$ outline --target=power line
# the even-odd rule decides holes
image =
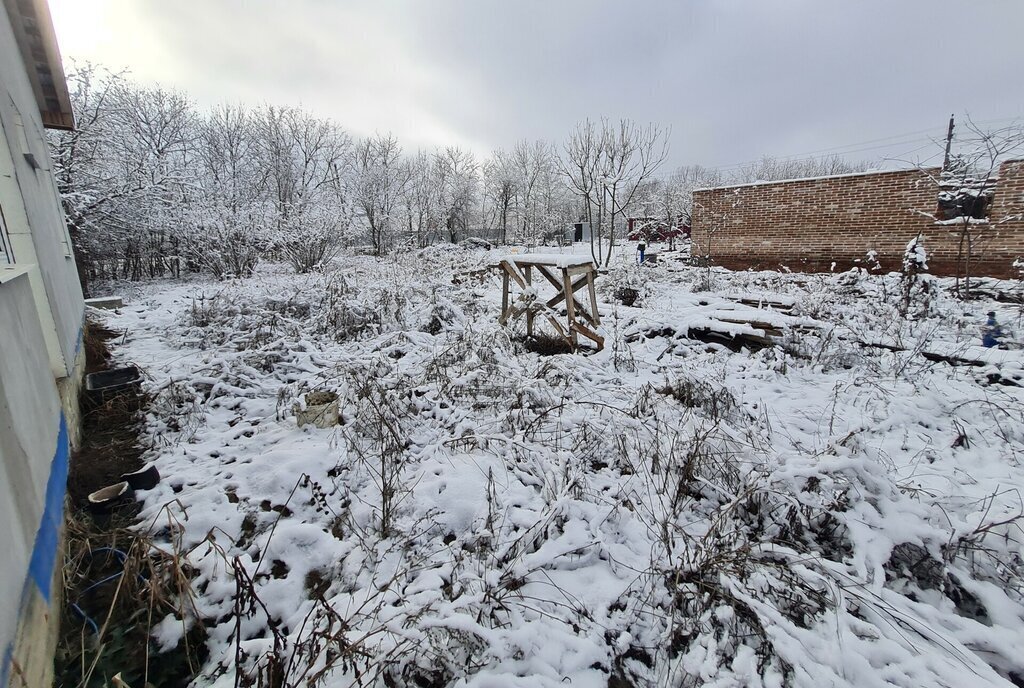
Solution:
[[[770,157],[781,162],[796,162],[823,157],[829,154],[846,155],[873,150],[879,150],[899,145],[911,144],[923,142],[933,142],[937,139],[918,135],[934,131],[934,127],[911,132],[873,139],[783,156],[764,156],[760,158],[743,162],[717,166],[707,166],[709,170],[725,171],[734,170],[749,165],[756,164],[765,157]],[[973,123],[980,125],[1016,121],[1022,118],[1018,116],[983,120],[974,120]],[[886,141],[892,142],[884,145],[869,145]],[[901,140],[912,136],[918,136],[916,139]]]
[[[892,142],[879,146],[872,146],[868,149],[889,147],[905,143],[913,143],[924,139],[920,138],[904,141],[899,139],[927,132],[929,130],[924,130],[905,134],[838,146],[782,156],[769,156],[779,160],[821,157],[825,155],[857,152],[861,146],[887,141]],[[721,166],[715,169],[723,169],[739,167],[758,162],[761,158],[747,162],[735,163]]]

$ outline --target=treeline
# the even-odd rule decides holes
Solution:
[[[77,127],[73,132],[49,132],[54,170],[83,278],[138,280],[205,270],[219,277],[249,274],[262,258],[286,260],[298,271],[310,271],[345,246],[360,246],[380,257],[400,247],[421,247],[479,236],[496,243],[561,241],[568,226],[581,220],[592,223],[594,259],[606,264],[630,217],[663,218],[672,224],[689,220],[692,189],[727,182],[852,171],[859,168],[836,158],[785,163],[769,159],[728,175],[694,165],[657,177],[668,153],[669,131],[654,125],[643,127],[628,121],[581,121],[562,145],[546,141],[522,142],[479,161],[471,151],[458,147],[406,152],[394,135],[355,138],[334,122],[294,107],[224,105],[202,112],[181,92],[139,84],[90,64],[68,73]]]

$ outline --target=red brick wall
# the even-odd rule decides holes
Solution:
[[[784,266],[795,271],[828,271],[834,261],[837,272],[855,266],[867,267],[865,253],[874,249],[883,271],[900,270],[905,245],[920,232],[923,236],[932,274],[955,275],[958,242],[953,228],[939,225],[919,212],[936,213],[938,187],[927,175],[937,175],[938,169],[884,172],[718,188],[694,192],[692,220],[693,256],[711,255],[713,263],[736,269],[777,269]],[[992,225],[985,230],[986,238],[975,245],[972,273],[978,275],[1017,276],[1010,263],[1019,256],[1024,257],[1024,221],[1020,217],[1024,203],[1024,161],[1003,163],[990,215]]]
[[[990,212],[991,229],[986,251],[991,251],[1002,259],[1010,256],[1010,261],[1018,257],[1024,259],[1024,160],[1005,161],[1000,168],[999,177]],[[1014,268],[1011,274],[1000,275],[1018,277],[1020,273]]]

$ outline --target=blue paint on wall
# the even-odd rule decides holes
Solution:
[[[3,658],[3,663],[0,667],[0,685],[5,686],[9,685],[9,669],[13,654],[13,640],[5,650]]]
[[[59,536],[63,521],[64,502],[68,472],[70,446],[66,422],[62,412],[60,422],[57,446],[46,488],[44,511],[37,534],[29,566],[29,578],[34,581],[46,602],[50,603],[53,573],[58,553]]]
[[[37,533],[29,566],[27,585],[29,580],[34,583],[47,603],[51,602],[53,575],[58,553],[59,538],[62,525],[70,451],[69,436],[64,415],[61,412],[57,444],[46,489],[44,510]],[[7,686],[9,679],[14,647],[13,638],[3,652],[2,664],[0,664],[0,686]],[[23,597],[29,592],[27,586],[22,593]]]

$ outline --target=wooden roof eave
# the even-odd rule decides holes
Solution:
[[[46,0],[3,0],[28,77],[30,81],[42,122],[45,128],[71,130],[75,125],[70,98],[55,32]]]

